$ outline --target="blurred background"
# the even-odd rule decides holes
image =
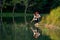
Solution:
[[[60,0],[0,0],[0,40],[60,40],[60,34],[59,36],[60,30]],[[42,32],[41,32],[42,34],[43,35],[38,38],[36,39],[33,38],[31,30],[29,29],[29,25],[26,23],[28,23],[32,20],[33,16],[33,14],[35,11],[39,11],[39,12],[42,17],[40,18],[39,27],[40,28]]]

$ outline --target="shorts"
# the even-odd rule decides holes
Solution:
[[[39,21],[39,19],[35,20],[34,19],[34,24],[38,23]]]

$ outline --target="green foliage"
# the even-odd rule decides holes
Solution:
[[[11,2],[14,4],[19,3],[20,3],[20,0],[12,0]]]
[[[60,7],[56,8],[50,12],[50,16],[49,14],[46,19],[47,19],[47,23],[49,24],[58,25],[60,26],[59,24],[60,22]]]
[[[60,31],[59,32],[60,28],[60,7],[58,7],[50,11],[50,14],[43,17],[42,20],[39,25],[42,27],[40,27],[42,30],[43,34],[49,35],[50,36],[52,40],[60,40],[60,35],[59,37],[60,33],[59,35]]]

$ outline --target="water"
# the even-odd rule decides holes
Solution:
[[[13,23],[13,17],[2,17],[2,22],[5,23]],[[24,17],[14,17],[14,21],[17,23],[24,23]],[[26,17],[27,22],[31,21],[32,17],[33,16],[30,16]],[[0,21],[1,21],[1,20],[0,19]]]

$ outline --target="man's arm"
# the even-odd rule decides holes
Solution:
[[[39,19],[41,16],[42,15],[39,15]]]

